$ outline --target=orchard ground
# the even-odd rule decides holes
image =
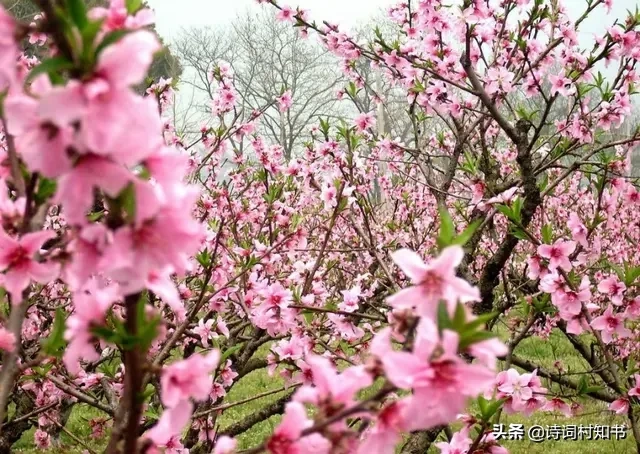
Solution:
[[[546,441],[538,443],[527,440],[521,441],[506,441],[502,444],[513,453],[523,453],[540,454],[544,453],[565,454],[578,452],[588,454],[630,453],[635,452],[635,444],[630,430],[624,440],[617,440]],[[581,399],[577,401],[584,407],[579,415],[568,419],[560,414],[536,412],[530,418],[520,414],[514,415],[503,414],[501,421],[507,428],[510,424],[523,424],[525,429],[534,425],[544,426],[559,425],[605,425],[624,424],[626,419],[613,413],[607,409],[605,404],[591,399]],[[552,370],[555,362],[560,361],[566,370],[577,371],[584,370],[586,363],[576,355],[568,342],[556,330],[547,341],[533,336],[523,340],[515,351],[518,356],[536,362],[548,370]],[[227,395],[224,403],[244,400],[263,392],[282,387],[284,382],[277,377],[269,377],[265,369],[253,372],[242,379]],[[103,416],[100,412],[83,404],[75,405],[66,427],[96,452],[102,451],[109,437],[97,440],[91,438],[91,431],[88,422],[91,418]],[[68,434],[62,432],[57,446],[45,451],[33,447],[33,434],[35,429],[30,429],[14,447],[16,453],[58,453],[81,454],[85,448],[71,448],[73,441]],[[222,429],[229,425],[242,419],[281,397],[285,393],[278,393],[227,409],[219,420]],[[275,416],[252,427],[252,429],[239,436],[239,449],[245,449],[257,445],[270,435],[279,422],[280,416]],[[543,379],[544,386],[551,386],[548,380]],[[430,452],[438,452],[433,447]]]

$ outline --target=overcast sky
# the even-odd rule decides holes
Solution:
[[[276,10],[270,5],[260,5],[254,0],[149,0],[149,4],[156,10],[157,28],[161,35],[170,39],[183,27],[207,25],[223,25],[231,20],[237,15],[250,9],[257,11],[261,8],[270,8]],[[287,4],[310,10],[312,19],[320,21],[325,20],[345,26],[350,27],[364,21],[382,8],[394,4],[394,0],[290,0]]]
[[[157,27],[160,34],[169,40],[177,34],[182,27],[210,25],[215,26],[223,25],[231,20],[238,14],[250,9],[256,11],[260,8],[274,8],[267,5],[260,5],[254,0],[149,0],[149,4],[155,9],[157,17]],[[398,2],[393,0],[289,0],[281,3],[300,7],[310,10],[312,19],[320,21],[325,20],[348,27],[364,22],[380,10]],[[604,7],[599,7],[581,27],[581,39],[588,39],[595,33],[602,33],[606,25],[612,23],[615,18],[624,18],[626,9],[633,9],[640,4],[640,0],[614,0],[614,4],[611,14],[607,17]],[[586,4],[586,0],[563,0],[573,19],[583,12]]]

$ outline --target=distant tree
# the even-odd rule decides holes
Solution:
[[[287,160],[291,157],[293,150],[307,139],[310,126],[320,117],[335,115],[338,102],[335,95],[343,81],[336,59],[332,57],[313,40],[307,41],[288,25],[278,22],[273,16],[263,13],[240,15],[226,30],[207,27],[184,29],[176,44],[176,50],[183,63],[189,70],[183,79],[184,83],[190,85],[207,103],[200,103],[200,109],[204,112],[208,111],[208,101],[212,99],[214,86],[209,78],[210,71],[222,60],[229,62],[235,73],[235,80],[242,106],[247,112],[271,102],[286,90],[291,90],[295,103],[294,107],[285,113],[280,113],[276,107],[268,109],[260,123],[261,132],[273,142],[282,146]]]

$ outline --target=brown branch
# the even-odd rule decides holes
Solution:
[[[13,304],[7,328],[15,336],[15,347],[12,351],[4,352],[2,359],[2,368],[0,372],[0,421],[4,421],[7,413],[7,405],[10,394],[14,386],[16,374],[19,370],[17,363],[18,353],[21,346],[21,340],[22,324],[29,305],[28,301],[23,301],[17,304]],[[0,435],[2,432],[2,427],[0,427]]]
[[[536,364],[535,364],[528,360],[512,355],[512,363],[516,366],[530,372],[537,370],[537,375],[551,380],[556,383],[570,388],[576,390],[578,389],[578,385],[564,376],[548,371]],[[613,402],[616,398],[616,397],[606,392],[599,390],[594,390],[585,394],[605,402]]]
[[[462,56],[460,61],[477,95],[490,113],[492,117],[515,144],[520,140],[520,138],[516,130],[499,112],[495,104],[484,89],[482,83],[479,79],[473,68],[470,57],[470,49],[471,31],[468,25],[467,27],[466,42],[467,51]]]
[[[7,153],[9,161],[11,177],[16,191],[17,197],[24,197],[26,193],[26,186],[20,167],[19,159],[15,145],[14,137],[8,132],[7,123],[5,117],[0,116],[5,135],[5,139],[7,144]]]
[[[124,352],[125,372],[125,388],[128,388],[128,392],[125,392],[129,400],[121,403],[127,406],[128,410],[127,425],[124,435],[125,439],[125,453],[136,454],[138,451],[138,430],[142,413],[142,403],[141,396],[143,381],[143,365],[145,352],[142,351],[138,342],[131,349]],[[130,295],[125,298],[126,314],[126,328],[128,333],[132,336],[136,337],[138,333],[138,324],[143,321],[138,321],[138,306],[141,294]]]
[[[245,432],[255,425],[269,418],[274,415],[283,413],[285,405],[290,399],[293,393],[289,392],[284,396],[274,402],[251,414],[240,421],[231,425],[224,430],[220,431],[220,435],[225,435],[233,437]]]
[[[362,318],[376,321],[387,322],[387,319],[377,316],[356,312],[350,312],[346,311],[329,309],[319,308],[303,305],[289,305],[289,307],[298,309],[307,310],[314,312],[325,313],[331,313],[345,316],[349,316],[358,318]]]
[[[3,423],[2,426],[3,427],[21,422],[39,414],[45,412],[58,405],[59,405],[59,402],[54,402],[43,407],[37,409],[26,414],[16,418],[10,421]]]
[[[63,381],[52,375],[46,377],[46,379],[54,383],[59,389],[72,396],[76,398],[80,401],[100,410],[106,413],[111,416],[115,415],[114,414],[114,410],[110,407],[104,404],[94,397],[87,394],[81,392],[64,383]]]
[[[237,401],[224,404],[217,406],[211,408],[194,414],[192,418],[199,418],[207,415],[214,412],[221,411],[237,406],[245,404],[258,399],[289,390],[295,389],[301,385],[301,383],[296,383],[289,386],[276,389],[257,394],[247,398]]]

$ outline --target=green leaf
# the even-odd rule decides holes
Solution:
[[[206,247],[205,249],[196,255],[196,259],[200,265],[204,268],[208,268],[210,266],[212,257],[208,249]]]
[[[112,361],[106,361],[101,364],[100,365],[98,369],[100,371],[106,375],[111,378],[115,377],[115,376],[118,371],[118,363],[115,361],[110,360]]]
[[[66,0],[67,9],[71,18],[77,27],[81,30],[85,28],[88,23],[86,6],[84,0]]]
[[[37,375],[44,377],[46,377],[52,368],[54,364],[45,364],[47,365],[35,366],[33,370],[36,374]]]
[[[59,73],[66,70],[72,69],[75,66],[72,62],[61,56],[56,56],[44,60],[37,66],[32,69],[25,79],[25,86],[29,85],[37,76],[44,74],[48,74],[50,75]]]
[[[492,400],[490,404],[486,407],[486,411],[484,417],[486,422],[487,421],[488,422],[494,414],[496,414],[498,410],[502,407],[505,401],[505,399],[499,399],[497,400]]]
[[[440,249],[442,249],[452,244],[456,234],[455,227],[453,223],[452,219],[446,207],[439,207],[440,221],[440,231],[439,235],[437,239],[437,243]]]
[[[131,32],[128,30],[121,29],[117,30],[107,33],[96,49],[96,58],[104,49],[120,40],[122,37]]]
[[[505,205],[501,204],[497,204],[496,206],[495,204],[495,208],[504,215],[511,220],[515,220],[515,218],[511,208]]]
[[[481,419],[487,423],[491,418],[498,410],[504,403],[504,399],[492,400],[494,399],[486,399],[482,396],[478,396],[477,402],[481,413]]]
[[[133,14],[137,12],[140,8],[142,5],[142,0],[126,0],[126,5],[127,11],[129,14]]]
[[[627,263],[625,263],[625,277],[624,282],[626,286],[631,286],[635,282],[638,277],[640,277],[640,267],[632,266],[631,266]]]
[[[354,82],[349,82],[349,83],[347,86],[346,91],[351,97],[355,98],[358,90]]]
[[[307,312],[302,312],[302,314],[305,320],[306,324],[310,326],[312,323],[314,319],[314,315],[313,312],[309,311],[305,311]]]
[[[460,350],[464,350],[470,346],[476,343],[487,340],[497,337],[497,335],[493,333],[486,331],[477,331],[472,333],[462,335],[460,340],[459,347]]]
[[[549,180],[548,175],[545,171],[541,177],[539,181],[538,186],[540,191],[544,191],[547,188]]]
[[[553,237],[552,228],[550,224],[546,224],[542,227],[541,232],[542,238],[544,243],[547,244],[551,244],[553,240]]]
[[[57,181],[52,179],[41,178],[38,185],[38,189],[35,195],[35,200],[37,204],[42,204],[55,194],[57,187]]]
[[[65,313],[63,309],[59,308],[56,311],[54,322],[49,336],[42,346],[44,353],[50,356],[61,357],[62,355],[63,349],[66,344],[64,337],[65,325]]]
[[[91,222],[95,222],[99,220],[104,216],[105,212],[104,211],[100,211],[98,212],[90,213],[88,216],[88,220]]]
[[[95,62],[96,55],[94,49],[96,43],[96,39],[100,31],[101,31],[104,20],[102,19],[95,21],[88,21],[87,23],[81,31],[83,46],[81,57],[82,69],[91,70]]]
[[[134,186],[131,182],[120,194],[118,198],[122,207],[127,215],[128,219],[132,221],[135,219],[136,211],[136,199]]]
[[[512,210],[514,218],[514,219],[517,223],[521,223],[522,221],[521,217],[521,213],[523,205],[523,198],[521,197],[517,197],[512,203]]]
[[[102,27],[104,20],[100,19],[101,20],[88,21],[82,31],[82,37],[84,42],[90,47],[94,44],[94,40],[98,35]]]
[[[346,209],[348,202],[348,198],[346,197],[341,197],[340,203],[339,203],[337,211],[340,212],[344,211]]]
[[[158,316],[154,316],[150,319],[148,319],[146,309],[149,302],[149,294],[145,291],[140,297],[136,305],[137,317],[137,333],[135,337],[135,341],[145,352],[156,337],[158,332],[157,329],[162,319]]]
[[[228,358],[242,348],[243,344],[239,344],[233,346],[229,348],[222,354],[220,359],[219,364],[223,364]]]
[[[518,227],[514,226],[513,225],[511,229],[510,227],[510,233],[517,238],[521,240],[528,240],[529,238],[525,232],[525,231]]]
[[[485,399],[481,394],[477,399],[478,406],[483,417],[483,419],[487,409],[489,400]]]
[[[446,302],[440,301],[437,312],[437,316],[438,328],[440,332],[451,327],[451,321],[449,316]]]
[[[348,342],[347,341],[343,339],[344,340],[340,340],[339,344],[342,351],[346,356],[351,356],[351,349]]]
[[[147,407],[149,408],[148,410],[144,412],[144,415],[147,419],[151,421],[155,421],[159,419],[159,414],[156,410],[151,407]]]
[[[477,220],[468,225],[465,230],[454,239],[453,244],[463,246],[469,241],[477,229],[481,224],[481,220]]]
[[[144,351],[146,351],[152,343],[157,336],[158,332],[158,327],[161,321],[161,317],[157,316],[149,320],[144,320],[139,327],[137,337],[139,341],[139,344]]]
[[[106,341],[113,344],[119,344],[119,335],[113,330],[105,326],[95,326],[91,328],[91,332],[97,337]]]
[[[457,332],[465,326],[466,316],[465,312],[464,305],[457,303],[455,311],[453,321],[453,327]]]
[[[142,398],[141,400],[145,402],[149,399],[154,395],[156,391],[152,384],[147,385],[147,386],[142,394]]]
[[[500,315],[498,312],[494,312],[485,314],[478,316],[473,320],[466,324],[465,331],[474,331],[483,326]]]
[[[330,128],[329,119],[323,120],[321,117],[319,121],[320,123],[320,129],[323,134],[325,137],[328,136]]]

